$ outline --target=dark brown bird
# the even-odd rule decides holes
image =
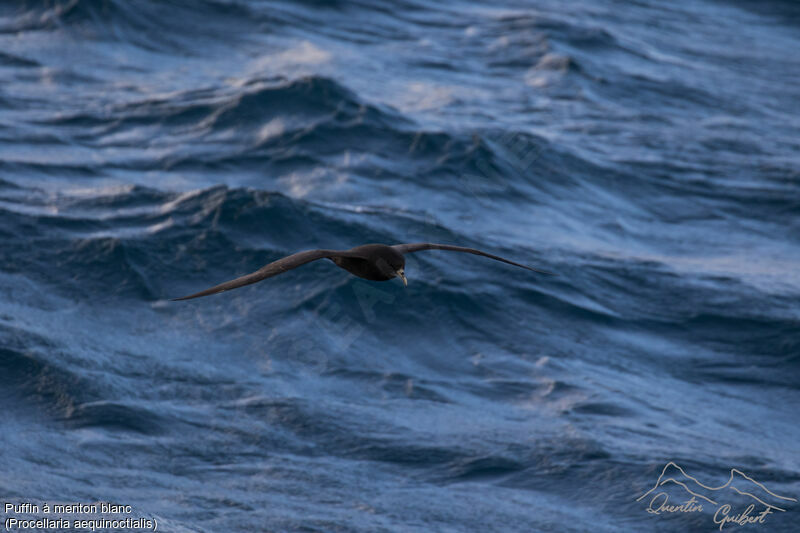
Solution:
[[[366,244],[344,251],[319,249],[299,252],[273,262],[252,273],[218,285],[197,293],[172,300],[186,300],[222,292],[258,282],[316,260],[326,258],[332,261],[338,266],[361,278],[376,281],[386,281],[398,276],[407,286],[407,280],[404,273],[405,261],[404,254],[431,249],[436,249],[463,252],[482,256],[536,272],[551,275],[551,273],[524,265],[475,249],[451,245],[428,243],[412,243],[389,246],[381,244]]]

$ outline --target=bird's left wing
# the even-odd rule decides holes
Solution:
[[[318,249],[299,252],[280,259],[266,265],[260,269],[254,272],[238,278],[231,280],[194,294],[178,298],[172,300],[186,300],[205,296],[222,292],[258,282],[270,277],[277,275],[305,264],[323,258],[342,255],[343,252],[332,250],[326,250]]]
[[[391,247],[403,254],[425,250],[436,249],[463,252],[486,257],[509,264],[530,270],[536,272],[549,275],[555,275],[553,273],[531,267],[491,254],[476,249],[445,244],[427,243],[410,243],[408,244],[402,244],[394,245]]]

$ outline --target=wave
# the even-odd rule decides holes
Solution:
[[[91,190],[52,197],[13,185],[14,200],[0,196],[5,246],[0,251],[0,268],[9,273],[19,273],[67,297],[80,301],[99,297],[157,301],[256,270],[267,263],[297,250],[324,247],[344,249],[367,242],[401,242],[413,234],[426,234],[434,240],[486,248],[486,242],[439,224],[436,228],[402,211],[377,209],[375,213],[353,213],[341,207],[293,199],[278,193],[220,186],[183,193],[165,192],[141,186]],[[666,265],[633,257],[602,261],[591,255],[581,259],[591,267],[587,271],[553,268],[545,256],[527,260],[521,249],[494,249],[499,253],[561,272],[561,278],[544,283],[515,270],[508,271],[490,262],[440,253],[418,254],[408,259],[412,290],[427,289],[416,297],[413,311],[396,305],[382,311],[376,323],[399,333],[420,323],[422,319],[455,309],[468,330],[481,329],[481,321],[519,308],[559,316],[564,322],[616,329],[640,328],[710,346],[730,342],[726,327],[736,320],[741,324],[741,351],[765,351],[785,358],[792,348],[786,343],[794,321],[782,315],[754,322],[747,314],[722,315],[712,303],[718,282],[687,297],[687,287],[676,287],[677,278]],[[270,283],[279,287],[317,282],[321,276],[334,282],[325,292],[314,290],[294,301],[295,308],[314,313],[336,301],[357,322],[365,320],[357,278],[342,277],[332,265],[314,264]],[[619,284],[638,284],[649,295],[679,291],[664,312],[635,308],[636,301],[613,299]],[[244,292],[226,296],[226,301],[247,298]],[[374,286],[394,297],[390,285]],[[488,340],[496,337],[490,328],[482,333]],[[755,291],[749,297],[756,301],[761,297]],[[513,303],[499,305],[505,297]]]
[[[244,3],[215,0],[173,0],[166,2],[147,0],[137,3],[135,8],[128,2],[117,0],[106,0],[99,2],[88,0],[68,0],[61,2],[55,2],[28,6],[0,20],[0,33],[40,30],[65,32],[74,38],[111,42],[115,41],[128,43],[147,51],[195,54],[196,35],[193,28],[202,27],[207,46],[215,41],[230,43],[239,39],[241,32],[232,32],[231,28],[253,28],[255,14]]]
[[[253,271],[269,261],[296,250],[323,246],[344,249],[366,242],[389,242],[401,240],[391,235],[390,226],[405,223],[407,218],[390,213],[377,229],[372,224],[373,216],[355,217],[349,212],[289,198],[277,193],[220,187],[180,194],[163,192],[139,186],[104,192],[92,192],[90,196],[62,195],[53,206],[51,198],[41,204],[0,199],[0,210],[4,217],[3,231],[9,240],[0,257],[0,267],[11,273],[18,272],[68,292],[73,296],[98,294],[155,300],[162,296],[161,287],[175,283],[182,285],[212,276],[227,277],[243,270]],[[23,255],[17,252],[35,241],[37,246]],[[452,233],[450,239],[459,240],[458,234]]]
[[[23,67],[25,68],[40,67],[41,64],[33,60],[11,54],[0,52],[0,67],[4,66],[7,67]]]
[[[140,406],[127,405],[123,403],[103,400],[94,402],[82,403],[76,405],[71,408],[63,420],[69,428],[101,428],[113,431],[129,431],[149,435],[156,435],[164,431],[164,423],[158,415],[151,411]]]
[[[29,333],[24,333],[14,328],[0,324],[0,383],[4,400],[16,406],[8,411],[27,413],[30,410],[52,420],[58,420],[80,403],[96,397],[97,393],[91,382],[66,366],[54,363],[40,353],[38,349],[52,349],[52,344],[47,340]]]

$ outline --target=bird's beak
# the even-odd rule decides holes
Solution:
[[[397,275],[401,278],[405,287],[408,284],[407,279],[404,274],[404,269],[403,271],[402,269],[397,271]]]

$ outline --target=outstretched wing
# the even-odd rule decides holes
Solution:
[[[310,250],[293,254],[268,264],[257,271],[188,296],[173,299],[172,301],[192,299],[222,292],[258,282],[270,277],[277,275],[305,264],[319,259],[341,255],[342,252],[331,250]]]
[[[403,254],[407,253],[411,253],[424,250],[436,249],[463,252],[486,257],[509,264],[530,270],[536,272],[549,275],[555,275],[553,273],[531,267],[491,254],[475,249],[464,247],[443,244],[427,243],[412,243],[408,244],[398,244],[391,247]]]

